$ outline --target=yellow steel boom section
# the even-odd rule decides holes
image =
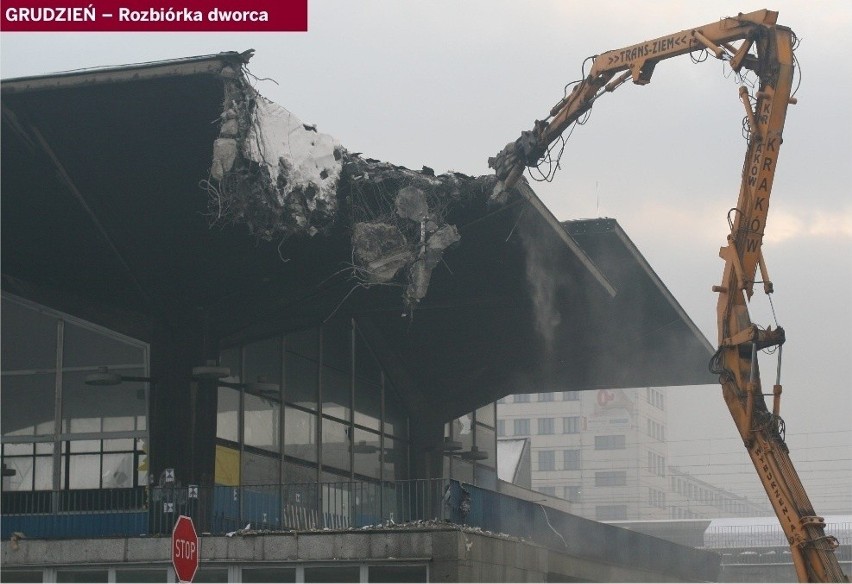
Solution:
[[[552,108],[548,119],[536,121],[534,126],[488,162],[499,178],[495,193],[510,189],[522,176],[526,166],[536,166],[564,131],[583,117],[600,95],[614,90],[631,78],[638,85],[648,84],[658,61],[705,49],[724,60],[738,73],[744,68],[755,72],[760,82],[754,96],[742,85],[739,94],[746,111],[749,138],[738,202],[728,215],[731,231],[719,255],[725,262],[721,284],[712,288],[719,294],[717,307],[718,349],[711,362],[711,369],[719,375],[724,398],[788,540],[798,578],[803,582],[848,582],[834,553],[838,541],[824,532],[824,520],[816,515],[789,457],[780,410],[780,351],[785,339],[782,327],[764,329],[752,324],[747,307],[759,268],[766,294],[773,292],[761,250],[767,219],[769,202],[788,104],[796,102],[791,96],[794,70],[793,46],[796,39],[790,29],[776,25],[777,11],[759,10],[595,56],[589,74]],[[775,346],[779,353],[779,378],[773,386],[773,409],[768,409],[760,381],[757,350]]]

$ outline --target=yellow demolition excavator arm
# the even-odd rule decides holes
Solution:
[[[648,84],[659,61],[705,49],[721,60],[726,60],[735,73],[750,69],[760,80],[753,94],[742,84],[739,91],[746,113],[748,143],[738,201],[729,213],[730,233],[719,254],[725,263],[721,284],[712,288],[717,294],[718,349],[711,361],[711,370],[719,375],[723,396],[788,540],[798,577],[801,582],[848,582],[835,555],[837,539],[824,533],[824,520],[816,514],[788,454],[780,412],[780,372],[772,391],[772,410],[766,406],[757,357],[758,350],[776,346],[780,352],[785,339],[783,328],[761,328],[751,322],[747,307],[759,268],[765,293],[773,291],[761,250],[778,156],[788,104],[796,103],[792,95],[795,35],[790,29],[776,24],[778,12],[763,10],[728,18],[713,23],[594,56],[589,73],[535,125],[488,162],[500,179],[494,192],[509,190],[522,176],[526,167],[537,166],[564,131],[582,119],[599,96],[616,89],[630,78],[636,85]]]

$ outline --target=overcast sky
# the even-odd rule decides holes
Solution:
[[[763,249],[775,287],[774,304],[788,339],[784,352],[782,416],[786,419],[791,455],[819,513],[852,513],[852,392],[850,381],[852,314],[852,200],[849,187],[852,162],[852,68],[842,41],[852,29],[852,4],[846,0],[804,2],[800,0],[687,2],[559,1],[422,1],[310,0],[309,33],[1,34],[0,75],[6,78],[106,65],[116,65],[255,48],[257,52],[249,67],[255,76],[278,81],[258,81],[259,91],[353,151],[415,169],[427,165],[439,172],[454,170],[473,175],[488,174],[487,160],[559,101],[565,84],[578,78],[585,57],[753,10],[768,8],[780,11],[779,21],[798,33],[801,82],[797,104],[789,109]],[[533,187],[560,220],[605,216],[616,218],[714,346],[716,297],[709,288],[720,281],[722,262],[716,255],[727,234],[726,213],[736,202],[745,144],[741,134],[742,106],[737,97],[737,83],[717,60],[696,64],[687,56],[660,63],[649,86],[627,85],[596,102],[590,121],[571,136],[554,182]],[[670,391],[668,404],[671,462],[714,483],[760,499],[762,492],[716,385]],[[756,293],[752,309],[754,322],[775,325],[764,296]],[[763,357],[764,371],[774,371],[774,362]]]

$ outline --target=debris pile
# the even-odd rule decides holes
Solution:
[[[442,262],[444,252],[461,240],[457,227],[446,220],[449,207],[486,202],[495,185],[493,176],[474,178],[456,172],[436,176],[429,167],[416,171],[351,154],[329,135],[321,134],[282,107],[260,96],[248,82],[244,74],[226,68],[221,74],[226,81],[226,100],[220,123],[220,135],[214,144],[210,180],[202,184],[210,194],[209,211],[211,225],[231,223],[245,224],[252,235],[267,241],[329,233],[335,229],[344,229],[351,234],[352,256],[351,274],[356,286],[389,285],[402,287],[405,313],[410,313],[426,295],[434,268]]]
[[[448,207],[454,204],[465,204],[469,199],[483,196],[483,189],[478,180],[456,173],[437,176],[428,168],[417,172],[369,159],[349,158],[344,173],[349,181],[346,189],[351,207],[353,256],[356,263],[355,276],[365,286],[380,284],[401,285],[404,289],[403,296],[407,313],[425,297],[433,271],[442,260],[444,252],[460,240],[458,228],[447,220]]]
[[[287,535],[297,533],[339,533],[366,532],[406,531],[452,529],[468,534],[473,534],[496,537],[513,541],[528,541],[524,538],[501,532],[490,531],[479,527],[456,523],[447,520],[435,518],[435,519],[421,519],[398,523],[391,521],[368,525],[337,528],[320,527],[292,529],[252,529],[248,524],[246,528],[226,533],[225,537],[253,537],[269,535]]]

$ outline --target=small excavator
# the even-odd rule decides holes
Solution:
[[[836,557],[837,539],[824,533],[825,523],[815,512],[789,456],[784,437],[784,422],[780,415],[780,357],[785,337],[783,328],[763,328],[751,322],[748,307],[756,283],[762,283],[766,295],[774,292],[762,251],[770,198],[788,105],[797,103],[792,94],[795,67],[794,48],[797,40],[791,29],[777,24],[777,11],[759,10],[593,56],[590,71],[550,110],[548,118],[536,121],[532,130],[526,131],[488,162],[498,177],[495,196],[512,188],[528,167],[537,167],[550,159],[552,147],[565,131],[582,120],[599,96],[612,92],[629,80],[638,85],[648,84],[658,62],[678,56],[706,52],[727,63],[741,81],[750,70],[759,80],[751,90],[745,82],[738,89],[745,111],[744,125],[748,140],[738,201],[728,214],[730,232],[719,254],[725,263],[721,282],[712,288],[717,294],[718,349],[710,361],[711,371],[719,376],[723,397],[790,545],[793,562],[799,582],[849,582]],[[756,352],[773,348],[778,354],[778,374],[771,393],[763,393]],[[772,396],[772,409],[768,408],[765,396]],[[759,268],[761,280],[754,280]]]

